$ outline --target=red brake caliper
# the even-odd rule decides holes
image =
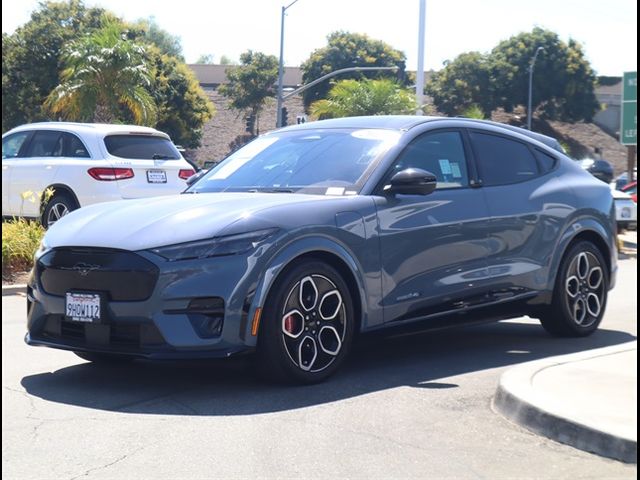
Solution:
[[[284,325],[284,327],[287,332],[291,334],[294,334],[295,324],[295,320],[293,316],[294,315],[290,315],[285,318]]]

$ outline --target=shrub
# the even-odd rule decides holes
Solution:
[[[16,219],[8,222],[3,222],[2,229],[2,268],[3,276],[16,272],[29,270],[33,264],[33,258],[43,236],[45,231],[40,223],[23,219]]]

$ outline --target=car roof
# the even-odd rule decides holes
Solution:
[[[378,116],[370,116],[348,117],[315,121],[283,128],[278,131],[283,131],[324,128],[328,129],[351,128],[363,128],[403,130],[407,130],[426,123],[459,121],[468,125],[475,123],[479,125],[486,125],[518,133],[538,141],[551,148],[561,153],[566,153],[558,141],[551,137],[515,126],[491,121],[457,117],[416,116],[408,115],[380,115]]]
[[[91,123],[61,122],[36,122],[15,127],[7,133],[17,132],[27,130],[61,130],[105,135],[116,134],[136,134],[159,135],[164,136],[168,138],[168,135],[153,128],[149,127],[134,125],[111,124]]]

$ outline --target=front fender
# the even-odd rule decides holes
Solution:
[[[367,325],[371,323],[382,323],[382,313],[374,314],[375,318],[371,318],[372,312],[366,307],[367,291],[365,285],[364,272],[357,258],[349,248],[334,239],[318,235],[312,235],[296,239],[285,245],[273,258],[260,277],[249,310],[244,335],[247,345],[256,346],[257,337],[251,334],[253,320],[257,308],[263,308],[271,288],[279,275],[296,259],[306,254],[317,252],[333,255],[342,261],[350,270],[355,280],[356,286],[359,293],[362,316],[360,320],[361,326]],[[265,321],[264,317],[261,322]]]

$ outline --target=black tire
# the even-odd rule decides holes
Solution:
[[[564,337],[581,337],[590,335],[597,329],[603,317],[606,306],[609,283],[609,277],[605,260],[596,246],[587,241],[580,241],[570,247],[563,258],[558,272],[551,305],[541,313],[540,318],[542,326],[552,335]]]
[[[124,355],[120,355],[104,353],[88,352],[80,352],[76,351],[75,354],[82,359],[93,363],[100,364],[116,364],[127,363],[133,361],[133,357],[128,356]]]
[[[350,351],[355,328],[354,309],[347,284],[335,269],[323,262],[312,260],[296,264],[281,274],[270,291],[262,315],[258,339],[257,358],[259,372],[269,380],[286,383],[311,384],[323,381],[336,372]],[[315,294],[315,302],[311,303],[311,294]]]
[[[78,208],[78,205],[70,195],[66,193],[55,194],[47,203],[42,214],[42,225],[47,229],[63,216]]]

